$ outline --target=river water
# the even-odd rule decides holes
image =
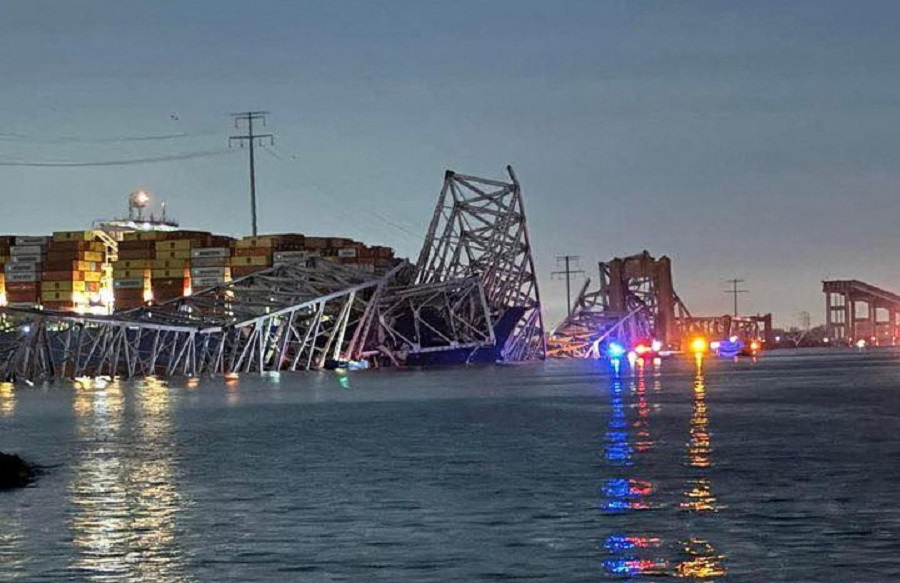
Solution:
[[[613,370],[608,363],[560,362],[509,367],[308,374],[177,381],[0,388],[0,450],[16,452],[48,468],[32,488],[0,493],[0,581],[501,581],[665,581],[900,581],[900,354],[847,352],[763,356],[758,362],[678,359]]]

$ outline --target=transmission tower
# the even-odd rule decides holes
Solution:
[[[250,111],[246,112],[233,114],[235,128],[240,128],[243,121],[248,129],[245,135],[229,136],[229,147],[236,141],[243,147],[246,141],[249,145],[250,192],[251,208],[252,232],[253,237],[258,235],[255,175],[255,160],[254,151],[257,140],[268,140],[270,145],[274,145],[274,137],[272,133],[260,134],[254,134],[254,121],[261,121],[265,127],[268,112],[262,111]]]
[[[724,291],[724,293],[731,294],[733,295],[733,316],[738,317],[738,295],[742,293],[749,293],[749,290],[743,289],[738,289],[738,285],[745,282],[745,279],[734,279],[726,280],[727,283],[731,284],[732,288]]]
[[[565,276],[566,286],[567,308],[567,317],[571,317],[572,313],[571,290],[570,282],[571,280],[571,276],[584,275],[584,270],[571,270],[571,263],[573,262],[577,263],[580,257],[576,256],[565,255],[563,256],[557,256],[557,262],[559,263],[563,262],[565,267],[564,270],[551,272],[551,278],[558,276]]]

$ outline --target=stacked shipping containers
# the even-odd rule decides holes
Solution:
[[[119,245],[119,257],[114,266],[114,284],[117,309],[129,309],[142,305],[151,298],[158,303],[172,300],[190,293],[197,287],[209,287],[227,280],[230,276],[227,264],[231,238],[198,231],[149,231],[126,233]],[[192,281],[196,276],[197,282]]]
[[[118,260],[113,263],[114,293],[116,310],[131,309],[142,305],[151,298],[151,274],[152,262],[155,256],[155,241],[156,231],[147,233],[126,233],[123,240],[118,242]]]
[[[236,242],[232,259],[232,273],[235,278],[246,276],[271,266],[295,262],[314,257],[319,257],[354,268],[365,273],[383,273],[392,267],[395,263],[393,250],[387,247],[370,246],[345,238],[307,237],[302,235],[286,234],[243,238]]]
[[[5,278],[5,285],[8,303],[14,306],[31,307],[40,303],[41,283],[41,266],[45,257],[49,237],[39,237],[27,236],[23,237],[15,237],[9,247],[9,258],[4,266]]]
[[[100,302],[100,288],[106,249],[104,243],[97,240],[93,231],[66,231],[54,233],[52,239],[48,242],[46,258],[41,271],[41,303],[47,310],[71,311]]]
[[[231,280],[232,275],[229,263],[231,251],[230,246],[220,247],[199,247],[191,249],[190,266],[191,289],[195,291],[206,289]]]
[[[309,237],[299,234],[283,234],[248,237],[238,240],[199,231],[149,231],[124,233],[118,244],[118,260],[113,263],[113,285],[116,310],[136,308],[151,300],[164,302],[278,265],[318,257],[372,274],[383,273],[395,264],[393,251],[386,247],[370,246],[345,238]],[[39,304],[50,310],[76,310],[96,301],[100,292],[106,246],[90,231],[55,232],[52,237],[0,237],[0,292],[10,304],[29,307]]]

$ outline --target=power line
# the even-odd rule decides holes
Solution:
[[[0,141],[11,142],[54,143],[94,143],[98,144],[109,143],[156,141],[162,141],[211,136],[223,133],[219,131],[206,131],[202,132],[182,132],[170,134],[103,137],[93,138],[77,136],[38,136],[18,133],[0,132]]]
[[[252,234],[254,237],[258,235],[257,224],[256,191],[255,178],[255,162],[254,153],[256,140],[268,139],[270,144],[274,144],[274,138],[273,134],[254,134],[254,121],[261,121],[263,125],[266,125],[266,117],[269,112],[261,111],[250,111],[246,112],[233,114],[235,127],[239,127],[240,122],[246,122],[248,131],[246,135],[229,136],[229,146],[236,141],[243,147],[244,141],[249,144],[250,190],[251,206]]]
[[[557,263],[563,261],[565,265],[565,269],[561,271],[555,271],[551,272],[551,278],[558,275],[564,275],[566,283],[567,311],[567,317],[571,318],[572,311],[570,279],[572,275],[584,275],[584,270],[572,270],[570,266],[571,261],[577,262],[580,258],[576,256],[565,255],[557,257]]]
[[[8,161],[0,160],[0,166],[7,167],[87,167],[120,166],[146,164],[182,160],[205,157],[217,156],[231,153],[231,150],[211,150],[154,157],[134,158],[128,159],[93,161],[75,162],[40,161]]]
[[[744,279],[739,279],[735,278],[735,279],[726,280],[726,282],[732,285],[732,289],[724,290],[724,293],[733,294],[733,313],[734,317],[738,317],[738,294],[743,293],[749,293],[749,290],[743,289],[738,289],[738,284],[746,282]]]

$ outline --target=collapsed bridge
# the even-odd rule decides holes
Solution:
[[[599,263],[599,280],[596,288],[591,288],[591,279],[586,280],[575,303],[572,313],[551,332],[548,341],[548,356],[556,358],[598,358],[602,356],[602,345],[613,340],[630,346],[640,341],[658,340],[663,346],[679,349],[691,338],[700,335],[709,338],[726,338],[737,336],[743,340],[760,339],[771,342],[772,332],[771,315],[745,316],[700,316],[692,315],[676,292],[673,283],[671,260],[664,256],[657,259],[645,251],[639,254]]]
[[[339,362],[366,359],[385,364],[422,364],[499,360],[513,362],[540,359],[546,355],[543,321],[520,184],[510,166],[507,181],[490,180],[448,171],[417,263],[403,261],[381,274],[362,273],[325,259],[311,258],[290,262],[164,303],[132,309],[109,316],[88,316],[32,309],[0,308],[0,378],[32,380],[104,375],[125,377],[218,374],[322,369]]]

